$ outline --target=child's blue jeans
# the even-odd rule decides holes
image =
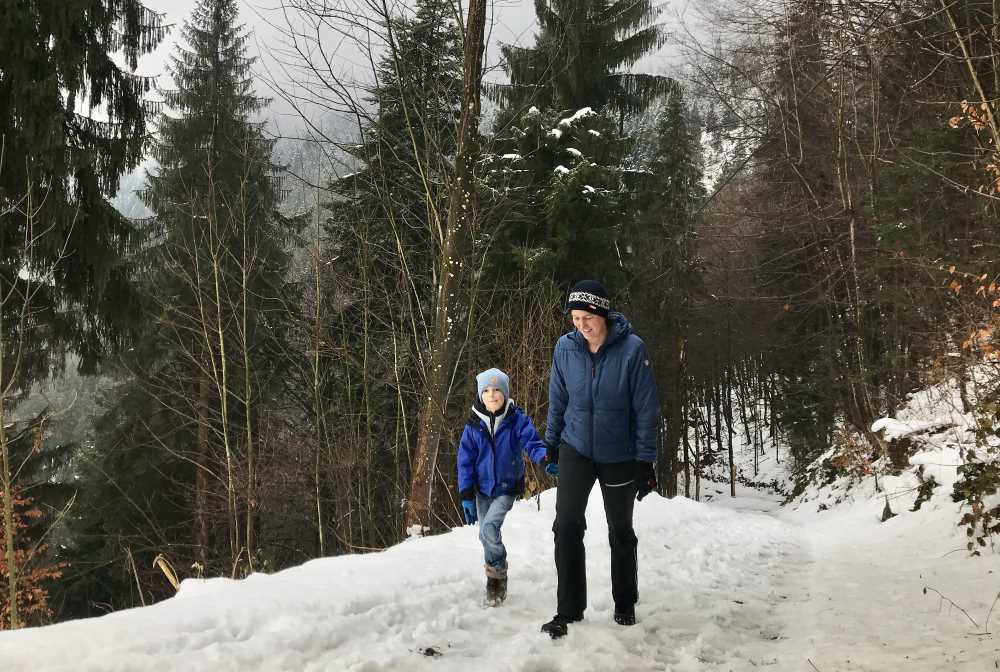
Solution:
[[[493,498],[477,493],[476,497],[477,511],[480,529],[479,537],[484,549],[485,563],[495,568],[505,569],[507,565],[507,552],[502,542],[501,529],[505,517],[512,507],[515,500],[514,495],[503,495]]]

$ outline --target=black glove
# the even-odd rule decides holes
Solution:
[[[559,445],[553,445],[547,441],[545,442],[546,450],[545,464],[558,464],[559,456]]]
[[[656,489],[657,485],[657,479],[653,462],[640,461],[636,461],[636,472],[635,479],[637,486],[637,493],[636,498],[640,501],[647,495]]]

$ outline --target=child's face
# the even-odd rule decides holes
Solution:
[[[482,391],[482,400],[487,410],[494,413],[501,409],[505,400],[504,396],[498,388],[488,387]]]

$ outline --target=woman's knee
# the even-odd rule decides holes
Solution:
[[[562,520],[557,517],[552,526],[552,531],[557,539],[569,539],[582,538],[586,530],[586,524],[585,520],[569,519]]]
[[[613,525],[608,527],[609,541],[612,546],[618,545],[629,546],[637,544],[637,539],[632,524]]]

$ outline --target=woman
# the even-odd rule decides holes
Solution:
[[[586,604],[586,584],[584,539],[586,506],[595,481],[600,482],[608,522],[615,621],[622,625],[634,625],[637,598],[637,542],[632,523],[634,503],[656,487],[654,466],[660,413],[657,391],[645,346],[623,315],[610,311],[609,295],[601,283],[587,279],[573,286],[566,307],[576,330],[559,338],[554,349],[549,385],[549,409],[545,439],[553,461],[558,460],[559,476],[554,526],[558,609],[555,617],[540,629],[555,639],[567,635],[568,624],[582,619]]]

